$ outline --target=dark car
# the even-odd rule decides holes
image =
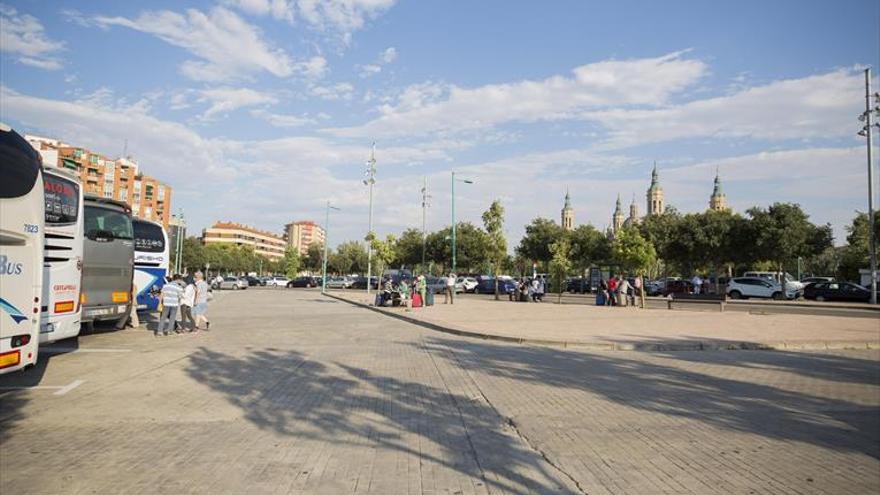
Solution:
[[[856,284],[847,282],[819,282],[807,285],[804,289],[803,296],[806,299],[810,299],[820,301],[839,301],[862,302],[868,302],[870,298],[870,291]]]
[[[494,278],[482,277],[475,289],[475,292],[479,294],[495,294],[495,285]],[[507,279],[498,279],[498,286],[499,294],[510,294],[516,290],[516,285],[514,281]]]
[[[245,278],[249,286],[253,287],[254,286],[261,286],[265,285],[265,282],[264,282],[259,278],[251,276],[247,276],[243,278]]]
[[[691,294],[694,292],[694,288],[693,284],[689,281],[683,280],[671,280],[666,283],[665,289],[664,287],[663,292],[663,296],[673,295],[678,294]]]
[[[566,287],[566,291],[570,293],[581,293],[581,294],[590,292],[590,280],[585,278],[579,277],[567,279]]]
[[[318,277],[308,276],[301,276],[289,281],[287,285],[288,288],[308,288],[317,287],[321,285],[321,281]]]
[[[356,277],[350,288],[355,289],[365,290],[367,288],[366,277]],[[372,289],[378,289],[379,285],[379,278],[375,276],[371,276],[371,285]]]

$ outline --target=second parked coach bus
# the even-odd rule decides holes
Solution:
[[[80,332],[83,242],[83,197],[79,180],[72,173],[56,168],[45,168],[44,173],[45,220],[44,239],[44,278],[43,282],[40,343],[46,343],[77,336]]]
[[[130,313],[134,252],[133,233],[130,207],[124,202],[92,196],[84,196],[84,207],[83,298],[82,322],[92,327],[95,320],[115,321],[117,328],[122,328]]]
[[[36,363],[38,350],[40,322],[40,306],[43,278],[43,248],[44,200],[42,168],[37,152],[18,134],[5,124],[0,123],[0,374],[20,369]]]
[[[169,265],[169,249],[166,233],[161,224],[145,220],[133,218],[134,246],[134,283],[137,293],[136,302],[138,311],[154,311],[158,309],[159,296]]]

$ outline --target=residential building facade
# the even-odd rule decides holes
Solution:
[[[133,216],[161,223],[167,231],[169,224],[171,208],[171,187],[141,172],[136,161],[129,158],[110,159],[100,154],[56,140],[29,135],[24,136],[40,154],[44,165],[67,169],[72,171],[80,176],[84,194],[88,194],[123,201],[131,205]]]
[[[305,256],[308,252],[309,247],[313,244],[322,245],[325,241],[325,229],[311,220],[292,222],[285,226],[285,237],[288,247],[296,248],[301,256]]]
[[[256,254],[275,260],[283,258],[287,245],[286,241],[280,236],[245,225],[228,221],[226,222],[216,222],[210,227],[202,231],[202,243],[206,245],[214,243],[227,244],[252,247]]]

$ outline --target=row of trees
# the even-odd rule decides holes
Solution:
[[[847,246],[834,248],[830,225],[814,225],[798,204],[776,203],[766,208],[752,207],[742,215],[726,211],[682,214],[670,206],[663,215],[646,217],[637,225],[624,228],[613,236],[584,224],[568,232],[552,220],[537,217],[525,227],[525,234],[511,256],[507,254],[503,206],[496,199],[482,215],[483,226],[461,221],[456,227],[456,255],[458,272],[528,274],[535,263],[539,272],[558,274],[552,278],[561,284],[564,277],[574,273],[582,273],[591,266],[617,267],[628,272],[643,272],[652,276],[700,273],[740,273],[746,269],[778,270],[837,276],[844,279],[858,279],[858,270],[868,265],[868,221],[866,213],[859,213],[848,228]],[[304,257],[290,249],[282,260],[272,261],[255,254],[251,248],[220,244],[201,245],[197,238],[187,238],[183,247],[183,266],[201,268],[210,263],[212,271],[282,273],[292,276],[301,271],[321,272],[323,257],[322,246],[312,245]],[[398,236],[389,235],[381,239],[371,232],[366,239],[373,248],[373,273],[380,273],[387,267],[407,267],[434,274],[448,273],[451,263],[451,227],[424,234],[419,229],[407,229]],[[368,256],[364,242],[346,241],[329,251],[327,264],[329,273],[366,273]]]

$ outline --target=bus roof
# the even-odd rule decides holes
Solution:
[[[82,183],[80,177],[72,171],[56,167],[48,166],[43,166],[44,173],[48,173],[54,175],[60,176],[72,180],[78,184]]]
[[[85,195],[84,200],[88,202],[99,203],[119,207],[123,209],[128,213],[131,213],[131,208],[126,202],[92,195]]]
[[[132,217],[132,222],[142,223],[149,224],[161,227],[164,231],[164,227],[162,223],[157,222],[150,220],[140,218],[136,217]]]

